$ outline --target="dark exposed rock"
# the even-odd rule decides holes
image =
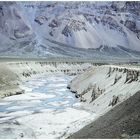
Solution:
[[[17,90],[16,95],[23,94],[25,93],[25,90],[20,90],[22,91],[18,91]]]
[[[122,20],[120,20],[120,23],[123,24],[125,22]]]
[[[139,71],[133,70],[127,70],[125,83],[130,83],[134,81],[138,81],[139,73]]]
[[[66,36],[66,37],[71,36],[72,36],[72,33],[70,28],[67,24],[63,30],[62,29],[62,34]]]
[[[78,95],[77,92],[72,92],[75,93],[75,97],[78,98],[80,97],[79,93]]]
[[[70,89],[70,85],[67,85],[67,88]]]
[[[53,19],[51,22],[51,24],[50,22],[48,26],[53,28],[58,27],[59,27],[61,23],[59,22],[58,21],[58,20]]]
[[[109,106],[113,106],[117,104],[119,100],[119,97],[114,95],[113,94],[113,99],[112,100],[109,104]]]
[[[47,17],[45,16],[39,16],[35,18],[34,21],[41,25],[44,24],[44,23],[47,19]]]
[[[73,93],[77,93],[77,91],[71,90],[69,90]]]
[[[119,76],[116,75],[114,81],[113,85],[114,85],[123,77],[121,75]]]
[[[27,77],[31,77],[31,72],[23,72],[22,75],[27,78]]]
[[[104,26],[107,25],[111,28],[109,29],[113,29],[114,31],[114,29],[119,31],[120,32],[125,35],[125,33],[122,28],[118,23],[116,23],[118,22],[111,17],[105,16],[101,19],[101,23],[102,22]]]
[[[53,32],[51,31],[48,33],[52,36],[53,36]]]
[[[138,29],[136,27],[136,23],[135,22],[130,20],[126,20],[124,24],[127,28],[134,32],[137,32]]]
[[[126,79],[124,83],[130,83],[134,81],[138,81],[138,78],[140,75],[139,76],[140,72],[136,70],[133,70],[125,68],[109,68],[109,70],[107,74],[109,78],[114,71],[118,71],[121,72],[126,73]],[[121,78],[121,75],[119,76],[116,75],[114,81],[113,85],[117,83]]]
[[[80,97],[80,102],[87,102],[85,101],[87,100],[82,97]]]
[[[20,133],[20,137],[23,138],[24,136],[24,134],[22,133]]]
[[[62,34],[66,36],[66,37],[71,36],[72,36],[72,31],[76,31],[74,32],[82,30],[87,31],[86,27],[85,24],[86,26],[85,22],[84,22],[77,20],[71,20],[70,23],[68,23],[62,31]]]

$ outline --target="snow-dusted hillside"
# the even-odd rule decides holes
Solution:
[[[75,78],[71,82],[68,87],[71,91],[75,93],[75,95],[84,105],[97,114],[102,114],[109,110],[117,104],[122,102],[139,91],[140,89],[140,68],[138,67],[118,66],[113,66],[109,65],[107,66],[103,66],[93,67],[88,70]]]
[[[43,2],[29,3],[25,2],[23,9],[26,11],[30,11],[30,15],[28,12],[27,16],[38,35],[43,38],[49,38],[57,41],[62,43],[62,42],[67,44],[73,46],[81,48],[98,48],[102,45],[111,47],[115,47],[119,45],[132,49],[136,50],[140,50],[139,44],[140,42],[139,37],[140,39],[140,23],[139,6],[140,6],[139,2],[48,2]]]
[[[23,55],[29,54],[32,56],[56,56],[60,57],[62,56],[77,57],[98,58],[112,57],[125,58],[138,58],[140,55],[140,53],[135,51],[140,51],[140,9],[140,2],[77,2],[56,2],[32,2],[0,3],[1,7],[1,30],[0,34],[3,38],[1,45],[1,51],[4,55],[8,54]],[[4,9],[6,8],[10,11],[8,12]],[[9,19],[10,14],[13,16]]]
[[[33,46],[37,45],[36,44],[35,35],[32,30],[30,25],[21,13],[20,11],[20,7],[15,3],[17,2],[0,2],[0,51],[1,55],[3,54],[7,55],[12,54],[14,55],[15,53],[19,55],[22,54],[24,53],[22,52],[27,52],[29,53],[33,51]]]

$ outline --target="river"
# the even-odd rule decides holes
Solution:
[[[81,108],[81,104],[77,98],[75,98],[74,94],[67,89],[67,84],[75,77],[62,74],[57,75],[53,74],[52,75],[48,75],[37,78],[32,79],[23,83],[22,87],[25,91],[25,94],[7,97],[1,100],[0,105],[0,138],[22,138],[20,137],[27,138],[64,138],[70,134],[78,130],[84,126],[89,122],[89,117],[91,117],[91,113]]]

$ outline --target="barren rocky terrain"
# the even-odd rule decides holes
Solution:
[[[39,1],[1,1],[0,4],[0,139],[11,138],[15,139],[20,138],[140,138],[139,102],[140,86],[140,1],[108,1],[104,2],[92,1],[77,1],[65,2],[47,1],[43,2]]]
[[[0,55],[3,56],[35,57],[37,58],[48,57],[46,58],[53,57],[85,58],[92,59],[118,59],[122,58],[127,60],[130,59],[139,59],[140,55],[140,46],[139,48],[140,40],[140,2],[132,2],[126,1],[112,2],[114,1],[106,2],[54,2],[56,1],[48,2],[28,2],[0,2]]]

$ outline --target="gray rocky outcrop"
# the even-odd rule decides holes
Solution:
[[[121,75],[116,75],[114,81],[113,85],[117,83],[121,78],[122,77],[121,74],[122,74],[126,74],[126,78],[124,83],[130,83],[136,81],[138,81],[139,80],[140,72],[139,70],[132,69],[122,68],[117,67],[119,68],[112,68],[110,67],[108,72],[107,75],[108,79],[113,73],[113,72],[118,71],[120,74]]]
[[[109,106],[115,106],[119,101],[119,97],[114,95],[113,96],[113,97],[109,104]]]
[[[36,22],[41,25],[44,24],[44,23],[47,19],[47,17],[43,16],[38,16],[33,20]]]

